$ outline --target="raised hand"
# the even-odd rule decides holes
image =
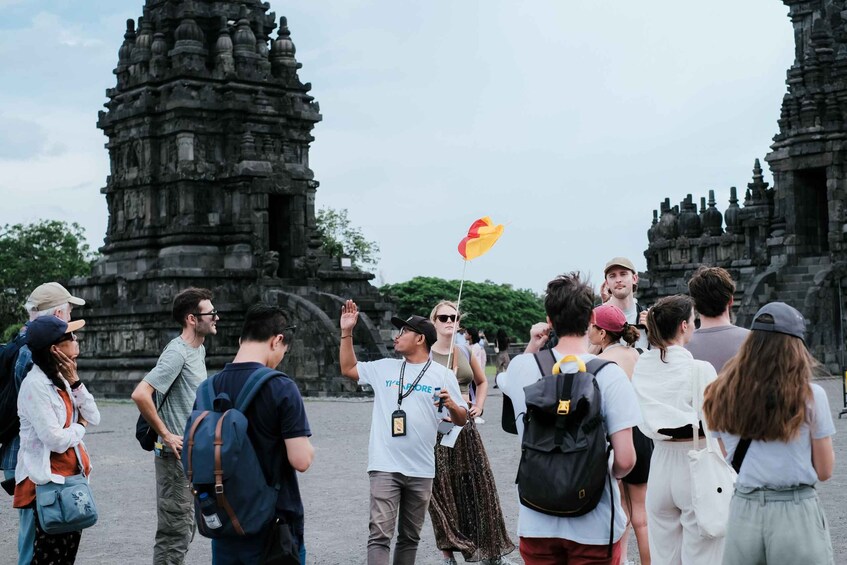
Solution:
[[[353,301],[348,299],[342,307],[341,311],[340,328],[343,334],[350,334],[358,321],[359,311],[357,305]]]
[[[51,350],[59,368],[60,373],[71,386],[78,381],[77,366],[76,361],[68,356],[58,348],[54,346]]]

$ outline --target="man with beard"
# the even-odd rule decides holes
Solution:
[[[642,311],[646,316],[646,311],[636,301],[634,294],[637,289],[638,275],[634,265],[630,260],[624,257],[615,257],[607,262],[603,272],[607,288],[611,295],[607,303],[617,306],[623,312],[628,324],[634,325],[638,327],[640,334],[639,340],[634,344],[640,352],[648,349],[647,329],[642,320]]]
[[[194,532],[194,516],[193,497],[180,461],[183,431],[192,409],[198,387],[207,378],[204,341],[207,336],[216,334],[216,324],[219,317],[211,302],[212,294],[208,289],[186,288],[174,298],[172,310],[173,319],[182,326],[182,332],[165,347],[156,365],[137,386],[131,396],[142,415],[158,435],[154,451],[157,491],[157,514],[158,520],[153,559],[154,564],[171,565],[183,563]]]

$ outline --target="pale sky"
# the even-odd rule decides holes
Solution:
[[[320,184],[316,205],[348,209],[351,220],[382,247],[377,281],[395,283],[420,275],[459,278],[463,265],[456,247],[474,219],[487,215],[507,229],[490,253],[468,264],[467,277],[540,290],[557,273],[580,269],[599,281],[605,261],[615,255],[629,256],[642,270],[652,212],[667,195],[675,205],[691,192],[697,201],[714,188],[721,212],[726,209],[730,186],[737,186],[742,200],[755,158],[763,159],[776,132],[787,67],[793,62],[793,34],[786,7],[778,0],[649,1],[543,0],[519,3],[492,0],[405,2],[382,0],[270,0],[272,11],[288,17],[303,82],[311,82],[324,119],[316,126],[309,161]],[[115,85],[114,69],[127,18],[141,16],[143,0],[0,0],[0,224],[56,219],[81,223],[93,248],[102,245],[107,219],[106,199],[99,193],[108,172],[106,137],[94,126],[107,89]]]

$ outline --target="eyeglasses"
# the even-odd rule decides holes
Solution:
[[[435,317],[439,322],[443,323],[447,323],[448,321],[452,322],[456,322],[457,316],[456,314],[451,315],[439,314],[441,315],[436,315]]]
[[[191,314],[197,317],[210,316],[214,317],[218,317],[218,311],[215,309],[211,310],[213,311],[202,313],[204,312],[199,312]]]
[[[400,336],[409,333],[413,333],[417,334],[420,332],[417,332],[413,329],[408,326],[403,326],[400,330],[398,334],[398,336]]]
[[[284,328],[276,335],[283,335],[283,340],[286,344],[290,344],[293,338],[293,336],[296,332],[297,327],[296,325],[292,325]]]

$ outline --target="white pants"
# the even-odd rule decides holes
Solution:
[[[705,539],[700,536],[692,505],[688,452],[693,446],[693,442],[656,441],[651,461],[646,500],[646,504],[651,558],[653,565],[713,565],[721,562],[725,538]]]

